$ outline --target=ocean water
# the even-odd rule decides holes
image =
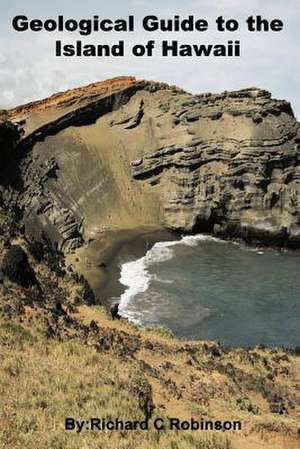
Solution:
[[[145,256],[136,260],[127,261],[121,265],[120,283],[126,288],[120,299],[120,311],[122,315],[141,325],[155,325],[167,327],[178,336],[201,339],[218,340],[227,345],[244,346],[260,344],[286,346],[292,347],[300,344],[300,288],[299,253],[259,250],[220,240],[204,235],[186,236],[177,241],[155,243]]]

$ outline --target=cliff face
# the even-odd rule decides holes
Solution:
[[[28,233],[40,233],[43,229],[66,252],[95,237],[105,229],[136,227],[146,225],[162,226],[182,232],[210,232],[220,236],[236,237],[278,245],[300,247],[300,128],[287,101],[273,100],[269,92],[254,88],[221,94],[192,95],[174,87],[159,83],[140,81],[124,77],[55,95],[47,99],[9,110],[9,119],[19,128],[18,163],[12,161],[1,178],[3,202],[17,205],[23,210],[25,226]]]
[[[194,97],[190,96],[190,100],[181,102],[171,113],[174,128],[184,128],[186,135],[186,144],[166,145],[132,166],[134,178],[161,185],[164,198],[163,217],[166,226],[173,229],[191,232],[211,232],[217,235],[228,236],[240,236],[249,240],[256,239],[280,245],[286,243],[292,246],[297,246],[299,242],[300,180],[299,150],[300,137],[299,126],[288,103],[283,101],[273,100],[268,92],[256,89],[243,90],[245,91]]]

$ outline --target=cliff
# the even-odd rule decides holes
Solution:
[[[227,238],[242,238],[248,241],[297,248],[300,242],[299,152],[300,142],[300,128],[287,101],[272,99],[269,92],[255,88],[219,94],[192,95],[178,88],[155,82],[138,81],[131,77],[124,77],[94,84],[55,95],[47,99],[18,107],[8,112],[8,118],[20,132],[14,158],[8,161],[5,172],[1,174],[2,197],[5,205],[17,204],[24,216],[26,234],[46,232],[64,252],[68,252],[95,238],[105,229],[123,229],[151,225],[185,233],[207,232]]]

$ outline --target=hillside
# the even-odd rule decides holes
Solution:
[[[4,449],[76,449],[80,447],[99,448],[153,449],[161,447],[168,448],[229,449],[252,448],[293,449],[298,447],[300,407],[299,384],[300,361],[298,351],[257,347],[249,349],[226,348],[215,342],[193,342],[175,339],[168,331],[156,329],[139,329],[125,320],[113,321],[102,306],[88,305],[85,287],[75,274],[64,270],[63,258],[54,256],[50,249],[45,246],[42,253],[21,238],[10,234],[11,241],[25,248],[30,265],[34,271],[37,283],[25,288],[2,276],[0,286],[0,447]],[[149,431],[93,432],[84,430],[80,433],[64,431],[66,417],[85,420],[96,416],[108,419],[141,420],[150,417]],[[238,431],[198,431],[170,430],[158,431],[153,428],[153,421],[159,417],[167,422],[168,417],[184,420],[240,422],[243,428]],[[2,266],[7,251],[7,229],[13,230],[13,222],[2,212],[0,242]]]

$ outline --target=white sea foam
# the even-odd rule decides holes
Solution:
[[[175,243],[184,244],[188,246],[197,246],[201,241],[219,242],[224,242],[224,241],[215,237],[203,234],[197,234],[199,235],[191,236],[185,236],[179,241]]]
[[[124,293],[121,295],[119,307],[119,311],[121,315],[137,323],[138,323],[137,314],[128,307],[131,302],[136,295],[146,292],[149,287],[152,279],[165,283],[172,283],[172,280],[162,280],[151,274],[147,269],[154,264],[165,262],[173,258],[175,254],[174,248],[173,247],[177,245],[184,245],[193,247],[204,241],[222,242],[222,240],[206,235],[200,234],[193,236],[183,236],[181,240],[176,241],[158,242],[149,250],[147,252],[145,256],[136,260],[124,263],[121,268],[121,275],[119,280],[121,284],[127,287]]]

